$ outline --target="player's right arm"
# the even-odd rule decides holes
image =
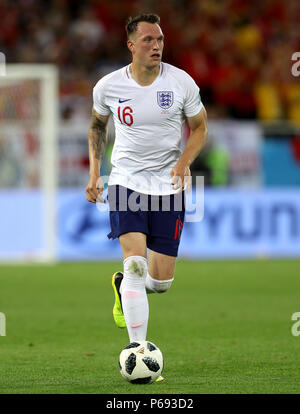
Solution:
[[[101,164],[105,151],[106,144],[107,140],[107,127],[109,116],[105,116],[98,113],[93,108],[92,113],[91,122],[88,135],[89,157],[90,170],[89,172],[90,178],[88,184],[86,188],[86,196],[87,200],[94,203],[97,201],[106,202],[101,195],[103,191],[103,184],[102,180],[100,176],[100,170]]]

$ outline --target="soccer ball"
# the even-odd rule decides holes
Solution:
[[[163,356],[159,348],[151,342],[147,341],[138,341],[131,343],[122,350],[119,357],[119,366],[121,375],[128,381],[134,384],[149,384],[153,382],[161,375],[163,368]]]

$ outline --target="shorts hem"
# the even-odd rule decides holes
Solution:
[[[170,252],[167,248],[161,247],[152,246],[147,243],[147,248],[158,253],[173,257],[178,257],[178,249],[175,254],[175,252]]]
[[[117,238],[123,234],[129,233],[131,232],[135,232],[145,234],[147,237],[148,233],[149,232],[142,231],[139,229],[127,229],[123,231],[121,231],[117,233],[110,232],[107,236],[109,239],[113,239],[113,240]]]

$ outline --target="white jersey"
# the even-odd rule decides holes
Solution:
[[[115,141],[111,158],[112,170],[109,179],[108,185],[118,184],[139,192],[151,195],[163,195],[177,193],[182,190],[173,190],[170,173],[181,155],[181,147],[182,127],[185,117],[191,117],[199,113],[203,106],[199,94],[199,88],[191,77],[184,71],[166,63],[161,63],[159,74],[152,84],[145,86],[139,85],[132,77],[128,65],[101,78],[93,89],[94,108],[97,113],[106,116],[112,113],[115,127]]]

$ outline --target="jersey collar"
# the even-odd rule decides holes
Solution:
[[[132,81],[138,86],[142,88],[147,88],[153,86],[158,80],[162,75],[164,71],[164,66],[162,62],[160,64],[160,69],[159,73],[153,82],[149,85],[143,86],[139,84],[135,81],[131,75],[131,73],[129,69],[131,65],[131,63],[125,67],[125,73],[127,78]]]

